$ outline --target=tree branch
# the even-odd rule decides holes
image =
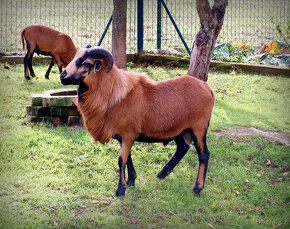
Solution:
[[[215,28],[222,25],[227,5],[228,5],[228,0],[215,0],[211,11],[212,13],[212,26]]]
[[[201,25],[204,26],[208,25],[212,19],[212,14],[210,5],[208,1],[209,0],[196,0],[196,6],[197,10],[200,20]]]
[[[224,18],[225,13],[227,5],[228,5],[228,0],[216,0],[214,1],[214,5],[212,8],[212,13],[213,17],[212,22],[212,27],[215,28],[215,36],[217,39],[218,34],[219,34],[223,24]]]

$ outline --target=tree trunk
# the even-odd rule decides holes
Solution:
[[[194,42],[192,52],[191,51],[190,64],[188,70],[188,74],[204,81],[207,81],[211,55],[216,42],[216,40],[222,27],[226,8],[228,4],[228,0],[214,0],[214,4],[212,8],[207,0],[196,0],[196,6],[200,20],[201,26],[200,30],[198,33]]]
[[[126,69],[126,26],[127,4],[127,0],[114,0],[113,20],[112,21],[112,54],[114,58],[115,65],[119,68]]]

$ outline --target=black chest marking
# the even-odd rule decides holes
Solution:
[[[82,102],[82,95],[86,92],[88,91],[88,87],[83,83],[82,82],[79,86],[78,91],[78,100]]]

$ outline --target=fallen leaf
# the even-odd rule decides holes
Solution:
[[[233,191],[237,194],[235,195],[239,195],[241,193],[239,191],[235,190]]]
[[[259,224],[263,224],[264,222],[264,220],[263,219],[255,221]]]
[[[240,211],[239,214],[245,216],[245,213],[242,211]]]
[[[198,208],[199,213],[200,212],[203,212],[205,210],[205,206],[204,206],[200,208]]]
[[[278,228],[282,226],[282,223],[275,225],[274,221],[273,223],[272,221],[272,229],[274,229]]]
[[[137,224],[138,221],[135,217],[131,222],[131,224]]]
[[[216,208],[216,206],[217,205],[213,204],[212,203],[211,208]]]
[[[29,154],[33,155],[37,150],[35,149],[31,149],[29,152]]]
[[[162,215],[155,215],[155,219],[156,218],[164,219],[164,216]]]
[[[212,224],[208,223],[205,225],[209,228],[214,229],[214,226]]]
[[[275,201],[270,199],[266,199],[266,200],[268,203],[277,205]]]
[[[4,63],[3,65],[5,69],[9,70],[10,68],[10,66],[8,64]]]
[[[271,165],[271,161],[269,159],[265,159],[264,161],[266,165]]]
[[[219,225],[223,225],[224,223],[224,222],[220,220],[216,220],[216,221]]]
[[[282,180],[282,178],[277,178],[276,181],[281,182]]]
[[[38,158],[39,157],[33,156],[32,155],[32,159],[37,160]]]
[[[58,223],[54,220],[51,221],[52,225],[52,226],[57,227],[58,225]]]

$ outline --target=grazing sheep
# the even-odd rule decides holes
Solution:
[[[64,67],[68,65],[73,58],[77,51],[77,50],[73,42],[69,36],[45,26],[39,25],[32,25],[25,28],[21,33],[21,37],[23,49],[24,51],[24,39],[26,40],[27,48],[27,53],[24,58],[24,71],[26,79],[30,79],[28,69],[29,68],[31,77],[36,77],[32,67],[32,59],[34,52],[44,55],[48,56],[52,56],[51,62],[47,71],[45,75],[45,78],[49,79],[49,73],[55,62],[57,63],[60,73],[62,72],[62,62]]]
[[[65,85],[71,84],[78,85],[78,107],[83,117],[85,127],[95,140],[104,143],[114,138],[120,141],[121,145],[120,157],[118,162],[120,174],[116,197],[125,196],[126,185],[135,185],[136,174],[131,157],[130,150],[134,141],[149,142],[161,142],[165,145],[170,141],[174,140],[177,145],[176,153],[158,174],[158,178],[163,179],[168,175],[188,151],[190,143],[193,141],[199,157],[199,170],[196,183],[193,192],[198,195],[204,186],[210,152],[209,154],[206,142],[206,135],[214,103],[214,93],[207,83],[190,76],[183,76],[158,82],[152,80],[143,74],[118,69],[114,64],[112,54],[103,48],[88,46],[79,50],[72,61],[60,75],[61,82]],[[125,168],[126,164],[128,168],[128,180],[125,182]]]

